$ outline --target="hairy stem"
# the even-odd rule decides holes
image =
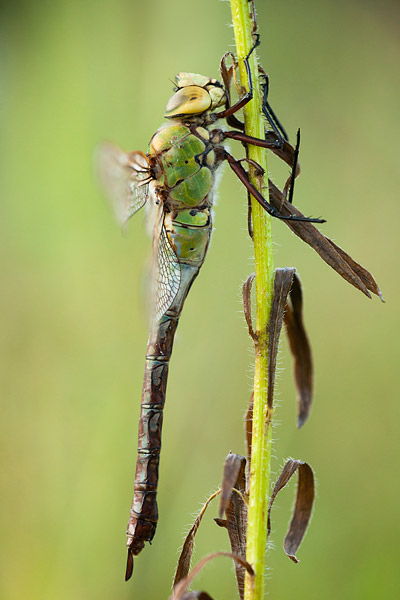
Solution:
[[[267,510],[270,480],[271,444],[271,415],[267,405],[268,371],[268,348],[267,327],[272,299],[274,274],[271,229],[271,218],[253,197],[252,210],[254,241],[256,284],[256,332],[258,339],[255,350],[254,399],[252,445],[246,558],[256,572],[253,580],[246,575],[245,600],[263,600],[265,591],[265,555],[267,535]],[[247,55],[254,44],[253,31],[252,3],[247,0],[231,0],[231,9],[241,82],[247,87],[247,77],[243,58]],[[263,139],[265,138],[265,127],[262,112],[262,101],[259,82],[256,52],[254,51],[249,58],[254,93],[253,98],[243,109],[246,134]],[[259,178],[250,167],[250,179],[268,201],[268,181],[267,158],[265,149],[249,145],[247,155],[265,170],[265,177]]]

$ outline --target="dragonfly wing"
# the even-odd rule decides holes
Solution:
[[[156,226],[157,233],[155,237],[154,291],[155,295],[154,302],[154,313],[155,319],[157,322],[171,306],[179,290],[181,282],[181,266],[169,239],[164,220],[164,211],[160,210],[160,217]]]
[[[104,143],[98,149],[96,155],[96,169],[101,183],[111,204],[116,219],[119,225],[125,224],[131,216],[143,207],[149,197],[149,184],[151,180],[151,175],[147,156],[139,151],[127,153],[117,146],[111,143]]]

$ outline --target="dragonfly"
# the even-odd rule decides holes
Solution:
[[[147,348],[139,425],[137,458],[132,505],[127,531],[128,555],[125,580],[132,576],[134,558],[154,536],[158,519],[157,494],[163,413],[165,401],[168,371],[175,333],[186,297],[205,259],[212,231],[212,210],[216,171],[225,160],[250,193],[271,216],[288,221],[325,222],[321,220],[295,215],[283,215],[263,197],[251,182],[242,162],[254,163],[248,159],[237,160],[224,148],[224,140],[231,139],[270,149],[292,167],[292,182],[289,193],[290,202],[293,194],[293,185],[297,170],[298,144],[295,151],[288,141],[286,133],[268,103],[265,82],[263,110],[271,126],[263,140],[248,136],[243,131],[243,124],[234,115],[253,98],[253,85],[248,59],[259,42],[259,37],[244,60],[248,79],[248,90],[231,105],[225,67],[221,74],[224,82],[194,73],[178,73],[174,93],[167,104],[164,116],[167,121],[151,138],[147,154],[137,151],[127,153],[112,143],[103,144],[99,152],[99,171],[105,190],[115,210],[118,221],[123,224],[146,204],[151,207],[154,220],[153,241],[153,299],[152,322]],[[224,131],[215,125],[222,118],[234,129]]]

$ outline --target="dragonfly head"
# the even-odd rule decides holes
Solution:
[[[176,77],[176,91],[167,104],[164,116],[167,118],[178,119],[185,117],[197,116],[207,111],[212,112],[217,108],[224,105],[226,101],[226,95],[223,87],[217,80],[208,78],[201,75],[190,73],[179,73]]]

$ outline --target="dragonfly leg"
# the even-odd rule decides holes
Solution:
[[[283,147],[277,147],[275,143],[277,139],[275,132],[268,132],[265,140],[258,139],[240,132],[233,131],[223,132],[223,139],[228,138],[240,141],[244,144],[249,144],[269,149],[291,166],[291,174],[284,187],[284,195],[286,199],[289,189],[289,202],[292,204],[294,187],[294,180],[300,173],[300,166],[298,161],[300,140],[300,130],[298,130],[296,148],[293,148],[291,144],[284,139]]]
[[[241,131],[244,131],[244,123],[238,119],[235,115],[231,115],[226,118],[226,120],[228,125],[232,127]]]
[[[259,34],[255,34],[256,40],[253,46],[247,55],[244,59],[248,82],[249,91],[241,98],[234,104],[223,111],[218,113],[214,113],[216,119],[227,118],[233,115],[249,102],[253,97],[253,86],[251,72],[248,60],[250,56],[256,47],[260,45],[260,38]]]
[[[262,147],[273,150],[277,147],[276,146],[275,139],[271,140],[272,139],[266,139],[264,140],[250,136],[244,133],[237,131],[227,131],[223,133],[223,139],[227,139],[227,138],[236,140],[241,142],[245,144],[252,144],[256,146]]]
[[[273,133],[274,145],[276,149],[283,149],[289,138],[286,132],[269,103],[267,99],[269,86],[269,79],[267,74],[262,69],[265,80],[263,87],[263,96],[262,111],[273,131],[266,130],[266,136],[271,138]],[[239,120],[236,116],[231,114],[226,117],[228,125],[236,129],[243,131],[244,129],[244,123]],[[270,149],[273,149],[272,145]]]
[[[245,158],[241,159],[234,159],[238,164],[245,162],[250,165],[254,166],[256,176],[263,176],[265,172],[261,165],[252,159],[248,158]]]
[[[299,154],[300,140],[300,129],[297,130],[296,145],[294,152],[292,170],[290,178],[285,185],[284,192],[285,198],[287,193],[287,186],[289,181],[289,192],[288,201],[291,205],[293,202],[293,197],[295,181],[297,174],[298,158]]]
[[[271,126],[273,130],[278,137],[277,142],[281,148],[284,144],[284,140],[288,141],[288,136],[284,128],[279,120],[276,115],[268,101],[269,83],[269,78],[267,74],[262,67],[258,67],[261,74],[264,79],[263,90],[263,100],[262,109],[265,116],[268,122]]]
[[[223,77],[226,92],[228,100],[228,108],[217,116],[220,118],[226,118],[228,125],[241,131],[244,131],[244,123],[239,120],[234,114],[238,110],[244,106],[252,97],[253,88],[251,74],[248,63],[248,58],[255,47],[260,44],[258,33],[257,39],[255,44],[247,56],[245,62],[248,79],[249,90],[248,94],[231,107],[229,105],[230,96],[228,70],[225,64],[224,60],[227,55],[232,53],[227,53],[223,58],[221,62],[221,73]],[[288,142],[288,136],[282,124],[276,115],[268,101],[269,83],[269,79],[268,75],[260,65],[258,68],[264,80],[263,89],[263,100],[262,107],[263,113],[272,129],[272,131],[266,131],[267,134],[271,133],[275,134],[275,147],[283,149],[285,141]],[[244,104],[239,105],[250,93],[251,95]],[[233,69],[236,69],[237,64],[233,56],[234,62]]]
[[[245,144],[250,144],[255,146],[262,147],[269,149],[288,164],[292,167],[294,160],[295,151],[291,144],[285,140],[283,140],[283,146],[280,145],[278,137],[276,133],[271,131],[267,132],[265,140],[253,137],[239,131],[228,131],[223,133],[223,137],[224,139],[228,138],[240,141]],[[300,167],[297,160],[296,175],[297,177],[300,172]]]
[[[273,206],[268,202],[249,180],[248,175],[242,166],[240,162],[227,152],[224,152],[224,157],[228,162],[231,168],[250,193],[271,216],[284,220],[309,222],[316,223],[322,223],[326,221],[318,218],[306,217],[302,217],[295,215],[283,215]]]

